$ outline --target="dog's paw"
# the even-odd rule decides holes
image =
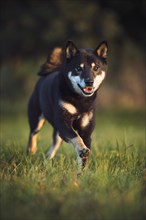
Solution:
[[[51,154],[50,151],[47,151],[45,154],[46,159],[50,160],[54,158],[53,157],[55,156],[55,154]]]
[[[35,147],[31,148],[27,148],[27,155],[30,156],[34,155],[36,153],[37,149],[38,148]]]
[[[79,151],[79,157],[82,157],[80,158],[85,159],[89,157],[90,153],[90,149],[86,148],[83,148],[83,149]]]

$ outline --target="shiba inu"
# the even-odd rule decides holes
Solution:
[[[95,102],[98,90],[106,75],[107,69],[107,55],[108,47],[107,42],[103,41],[99,45],[95,50],[91,49],[78,49],[72,41],[68,41],[64,49],[56,48],[49,57],[46,63],[42,67],[39,73],[40,77],[36,85],[28,104],[28,116],[30,128],[30,132],[27,150],[28,154],[35,154],[37,147],[37,135],[46,120],[51,124],[54,130],[53,133],[53,140],[52,145],[46,155],[50,160],[54,157],[63,140],[68,143],[72,144],[77,154],[78,162],[78,172],[80,173],[86,166],[91,150],[91,135],[94,129],[95,123]]]

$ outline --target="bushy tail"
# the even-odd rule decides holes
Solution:
[[[48,57],[46,61],[42,66],[39,72],[38,71],[38,75],[43,76],[45,76],[52,73],[56,71],[60,71],[62,67],[63,61],[63,52],[62,48],[58,47],[56,48],[54,48],[52,52]]]

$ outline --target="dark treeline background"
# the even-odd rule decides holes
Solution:
[[[102,40],[107,40],[109,47],[109,55],[108,59],[109,65],[108,75],[99,93],[98,102],[99,107],[106,108],[113,108],[117,107],[139,109],[144,108],[145,102],[145,38],[146,4],[146,0],[92,0],[88,1],[84,0],[36,0],[14,1],[2,0],[0,4],[1,26],[0,33],[1,45],[0,43],[1,75],[0,94],[1,98],[2,108],[7,106],[25,102],[28,98],[31,92],[37,78],[37,73],[40,67],[45,61],[48,54],[54,46],[64,46],[68,39],[72,39],[78,47],[91,47],[95,48]]]

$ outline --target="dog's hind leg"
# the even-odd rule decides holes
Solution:
[[[42,116],[44,115],[40,115],[36,120],[35,122],[35,126],[31,126],[31,130],[30,132],[28,144],[27,151],[28,154],[31,155],[35,154],[37,150],[37,137],[38,133],[42,127],[45,121],[44,117]]]
[[[46,158],[47,157],[50,159],[52,159],[55,155],[61,144],[63,140],[62,139],[54,129],[53,134],[53,143],[50,149],[46,154]]]
[[[31,97],[28,104],[28,115],[30,130],[29,138],[28,143],[27,150],[27,154],[32,155],[37,151],[37,135],[40,130],[42,127],[45,121],[44,117],[43,117],[41,109],[40,110],[39,99],[37,93],[38,92],[34,92]]]

